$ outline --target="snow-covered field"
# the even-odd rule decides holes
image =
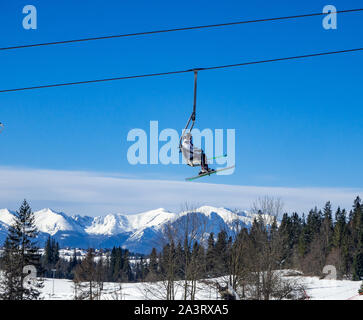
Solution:
[[[303,280],[307,287],[307,293],[311,298],[311,300],[363,300],[363,296],[358,296],[358,289],[360,288],[362,281],[338,280],[328,280],[322,279],[322,280],[317,277],[308,277]]]
[[[358,296],[358,290],[361,284],[361,281],[337,280],[322,280],[317,277],[299,277],[300,281],[306,285],[306,292],[311,300],[363,300],[363,296]],[[158,290],[150,284],[134,283],[122,283],[120,288],[120,284],[116,283],[105,283],[102,298],[106,300],[115,300],[119,299],[126,300],[136,300],[155,299],[159,298],[154,294]],[[64,300],[73,299],[74,293],[73,281],[62,279],[54,279],[54,295],[52,295],[53,289],[53,279],[44,279],[44,287],[42,290],[42,298],[48,300]],[[200,289],[197,292],[197,299],[215,300],[219,298],[216,290],[204,284],[199,284]],[[177,290],[176,299],[182,299],[182,287]],[[152,288],[153,294],[148,294],[149,288]]]
[[[101,299],[104,300],[159,300],[163,299],[163,289],[158,285],[147,283],[112,283],[104,283]],[[54,296],[53,293],[53,279],[46,278],[48,279],[44,279],[44,287],[42,290],[41,298],[47,300],[65,300],[74,299],[74,288],[73,281],[64,279],[54,279]],[[197,298],[200,300],[214,300],[218,299],[218,294],[215,289],[202,283],[197,286],[201,289],[198,291]],[[176,288],[176,299],[182,300],[183,294],[183,289],[180,283],[180,286]]]

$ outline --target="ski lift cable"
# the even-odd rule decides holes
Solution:
[[[14,92],[21,91],[29,90],[42,89],[56,87],[68,86],[84,84],[88,84],[123,80],[141,78],[162,76],[179,74],[200,71],[214,70],[246,66],[251,65],[285,61],[290,60],[295,60],[323,56],[363,51],[363,47],[361,48],[348,49],[342,50],[325,52],[321,52],[303,55],[278,58],[264,60],[254,61],[245,62],[232,64],[189,69],[173,71],[145,74],[125,76],[82,81],[51,84],[19,88],[8,89],[0,90],[0,93]]]
[[[269,22],[302,18],[327,15],[329,14],[348,13],[360,12],[363,11],[363,8],[358,8],[356,9],[338,10],[334,12],[323,12],[306,14],[287,16],[270,18],[266,18],[251,20],[247,20],[215,24],[194,26],[157,30],[141,32],[122,34],[110,35],[94,37],[76,39],[66,40],[32,44],[11,46],[5,47],[0,48],[0,51],[20,49],[26,48],[46,46],[67,44],[72,43],[84,42],[117,38],[134,37],[173,32],[203,29],[223,27],[246,24],[254,23]]]

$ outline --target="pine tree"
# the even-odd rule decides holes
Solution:
[[[308,231],[309,239],[308,238],[309,244],[310,244],[315,236],[315,235],[319,234],[321,225],[322,223],[322,212],[315,207],[314,209],[310,211],[307,218],[306,225]]]
[[[354,200],[353,210],[351,214],[351,221],[352,235],[356,252],[359,253],[363,245],[363,208],[361,203],[361,199],[358,197]]]
[[[284,267],[293,267],[294,260],[293,262],[294,255],[297,251],[299,242],[301,235],[303,226],[302,225],[302,220],[295,211],[290,217],[286,214],[284,214],[281,224],[279,228],[279,233],[281,241],[281,249],[283,250],[281,258],[284,260]]]
[[[150,273],[154,274],[155,276],[158,272],[158,262],[157,253],[155,248],[153,248],[150,255],[149,267]]]
[[[40,264],[40,257],[35,242],[38,232],[34,222],[34,215],[29,205],[25,199],[20,208],[16,213],[14,217],[14,223],[9,227],[6,241],[4,261],[5,261],[4,268],[5,277],[2,278],[1,287],[5,288],[4,297],[14,300],[32,300],[39,299],[40,293],[39,289],[43,288],[43,282],[39,279],[36,278],[31,281],[24,281],[26,276],[23,272],[24,268],[30,266],[39,270]]]
[[[308,228],[306,223],[305,216],[303,213],[302,222],[302,228],[299,239],[298,243],[298,247],[297,249],[299,258],[303,258],[304,256],[308,251],[309,246],[310,242],[310,236]]]
[[[7,237],[4,244],[4,251],[2,259],[2,269],[3,273],[1,282],[0,283],[0,300],[21,300],[22,275],[21,268],[21,261],[18,248],[13,246],[13,245]]]
[[[336,248],[340,248],[342,245],[345,230],[346,226],[346,212],[339,207],[338,208],[335,215],[335,222],[333,238],[333,246]]]
[[[352,242],[351,242],[353,261],[353,280],[361,280],[363,277],[363,208],[360,197],[357,197],[354,202],[352,211],[350,215],[350,224],[351,236]]]
[[[109,276],[109,281],[114,281],[115,270],[116,260],[116,247],[113,247],[111,251],[110,258],[109,269],[109,273],[108,278]]]
[[[44,249],[44,264],[46,268],[50,266],[49,265],[53,264],[52,263],[52,255],[53,257],[52,251],[51,240],[50,236],[49,236],[46,242]]]
[[[122,249],[118,247],[119,248],[115,248],[114,254],[114,258],[113,275],[113,281],[117,281],[121,280],[122,276],[123,263],[122,254]]]
[[[323,246],[322,244],[322,248],[323,250],[322,255],[326,258],[332,247],[333,241],[333,235],[334,231],[333,226],[332,213],[331,204],[329,200],[325,205],[324,209],[323,210],[323,218],[320,229],[320,233],[319,238],[321,239]]]
[[[60,258],[59,247],[59,243],[54,241],[55,245],[54,246],[53,258],[55,266],[57,264]]]
[[[134,280],[134,276],[132,272],[129,260],[129,252],[126,248],[126,250],[124,250],[124,253],[122,257],[122,280],[125,281],[132,281]],[[121,251],[122,253],[122,250]]]
[[[74,275],[76,266],[80,263],[79,262],[77,258],[77,252],[74,248],[72,257],[68,266],[68,271],[67,269],[68,274],[70,274],[72,279],[74,279]]]
[[[214,258],[216,262],[216,264],[215,264],[218,275],[223,275],[226,271],[228,256],[228,243],[227,234],[223,229],[222,231],[218,233],[217,240],[214,249]]]
[[[208,240],[208,245],[206,255],[206,269],[207,275],[212,276],[214,275],[215,271],[215,247],[214,232],[210,233]]]
[[[42,265],[45,270],[47,276],[52,276],[52,274],[51,270],[55,268],[60,258],[59,255],[59,246],[58,242],[57,242],[49,236],[45,244],[44,251],[44,255],[42,258]]]
[[[353,279],[354,281],[358,281],[363,280],[363,253],[361,252],[357,254],[356,253],[353,264]]]
[[[181,243],[179,240],[176,250],[176,264],[178,268],[176,272],[177,276],[179,279],[183,279],[187,271],[186,268],[186,256]]]

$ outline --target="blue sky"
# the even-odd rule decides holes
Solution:
[[[207,183],[251,186],[296,187],[363,188],[363,173],[361,166],[363,155],[362,141],[363,135],[361,121],[363,114],[362,90],[363,58],[362,53],[333,56],[223,70],[200,72],[198,86],[198,110],[196,128],[236,128],[236,169],[233,175],[206,178]],[[192,74],[140,79],[14,93],[0,94],[0,121],[6,124],[6,129],[0,136],[0,167],[113,173],[140,179],[182,180],[197,171],[182,165],[162,165],[130,166],[125,155],[131,143],[126,141],[127,132],[134,127],[148,130],[149,120],[158,120],[160,129],[169,128],[182,129],[192,109],[193,78]],[[179,32],[145,37],[107,40],[62,46],[43,47],[0,52],[0,89],[145,73],[149,73],[225,64],[318,52],[362,47],[362,12],[338,15],[338,30],[323,30],[321,17],[317,17],[281,22],[254,24],[207,30]],[[56,4],[51,1],[17,1],[0,4],[0,47],[23,44],[168,28],[318,12],[327,4],[333,4],[340,10],[360,7],[358,1],[189,1],[90,1],[86,2],[65,0]],[[22,7],[28,4],[36,5],[38,12],[38,30],[24,30],[22,26]]]

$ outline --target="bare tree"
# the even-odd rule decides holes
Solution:
[[[232,290],[235,291],[241,289],[240,295],[245,298],[245,287],[248,282],[250,273],[249,264],[247,260],[246,252],[248,248],[248,230],[238,214],[240,210],[234,209],[228,219],[228,225],[223,227],[221,225],[221,230],[224,231],[228,238],[227,251],[224,253],[226,257],[225,262],[225,266],[222,268],[217,266],[217,269],[221,270],[225,270],[226,274],[221,277],[213,283],[213,288],[217,288],[219,292],[228,292]],[[223,285],[220,284],[221,281]]]
[[[98,261],[96,262],[95,271],[96,292],[96,296],[98,300],[101,298],[102,293],[104,286],[104,282],[106,279],[107,272],[106,269],[106,261],[103,259],[107,259],[108,258],[104,256],[102,249],[98,257]]]
[[[249,250],[248,235],[248,231],[243,224],[241,220],[237,220],[233,222],[232,229],[231,227],[230,231],[233,235],[233,242],[229,248],[228,265],[228,282],[232,289],[236,291],[240,288],[240,293],[242,298],[246,297],[245,289],[250,277],[250,264],[248,260],[247,261],[248,257],[245,253]]]
[[[164,225],[158,236],[158,241],[157,248],[161,248],[161,252],[159,254],[157,259],[158,269],[150,271],[142,287],[142,292],[145,298],[148,299],[175,300],[177,275],[177,264],[175,242],[174,243],[176,230],[173,225],[173,221],[169,222]]]
[[[203,262],[204,256],[204,249],[202,246],[205,241],[207,223],[207,219],[204,215],[197,212],[195,206],[185,203],[182,208],[182,213],[178,220],[174,224],[176,240],[174,241],[183,244],[182,266],[178,266],[184,281],[183,290],[183,300],[195,300],[197,285],[197,280],[200,278],[204,271],[204,266]]]
[[[262,220],[265,224],[272,224],[273,220],[278,220],[283,211],[284,204],[281,198],[277,198],[266,196],[258,198],[256,201],[254,201],[251,208],[251,212],[255,214],[260,216]]]
[[[250,298],[259,300],[282,299],[294,298],[296,292],[301,292],[301,284],[297,281],[290,278],[286,278],[281,270],[284,262],[283,253],[283,246],[284,242],[283,235],[278,232],[278,218],[282,212],[283,206],[281,199],[277,199],[266,196],[257,200],[253,205],[251,211],[258,215],[254,222],[249,234],[249,247],[247,251],[248,260],[250,265],[250,279],[248,289]]]
[[[153,283],[144,283],[144,296],[157,296],[160,298],[168,300],[174,300],[176,292],[179,289],[183,291],[182,298],[186,300],[193,300],[196,298],[197,286],[197,280],[204,274],[205,268],[203,263],[204,257],[204,248],[202,245],[205,241],[207,222],[207,218],[202,214],[197,212],[195,206],[185,203],[182,207],[182,211],[175,220],[166,223],[158,235],[158,245],[155,247],[162,248],[158,260],[159,269],[149,273],[146,280]]]
[[[75,300],[96,300],[100,298],[97,283],[97,273],[96,264],[94,260],[94,253],[93,249],[88,249],[86,257],[82,261],[76,268],[74,278],[74,284]]]

